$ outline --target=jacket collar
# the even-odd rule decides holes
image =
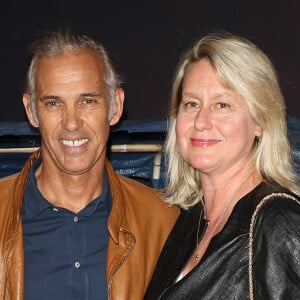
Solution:
[[[117,174],[108,160],[107,158],[105,161],[105,167],[107,171],[108,176],[108,180],[110,188],[111,196],[113,200],[113,208],[112,208],[108,223],[108,229],[112,238],[116,244],[119,244],[119,236],[121,227],[128,229],[128,225],[127,221],[125,217],[125,207],[123,193]],[[25,188],[29,172],[31,167],[35,160],[39,158],[42,153],[41,148],[31,155],[25,164],[22,170],[18,175],[14,191],[14,203],[17,208],[12,211],[18,212],[16,217],[19,219],[21,214],[23,203]]]
[[[32,154],[26,162],[22,170],[18,175],[17,179],[16,180],[14,191],[13,193],[14,205],[16,205],[13,210],[14,211],[18,214],[18,218],[20,217],[23,204],[25,189],[26,184],[28,177],[30,169],[35,160],[40,157],[41,153],[41,149],[38,150]]]
[[[124,198],[123,191],[117,174],[107,159],[106,159],[105,163],[105,167],[107,171],[108,176],[108,180],[112,199],[112,209],[109,217],[108,224],[108,229],[110,233],[111,237],[116,244],[119,244],[119,240],[120,228],[125,228],[123,229],[128,230],[128,224],[126,218]]]

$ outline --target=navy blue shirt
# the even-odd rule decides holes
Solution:
[[[35,162],[30,171],[25,192],[24,204],[22,212],[25,260],[25,300],[51,300],[55,299],[70,300],[79,300],[107,299],[106,266],[107,247],[109,236],[107,226],[108,219],[112,204],[106,172],[104,183],[103,193],[77,214],[65,209],[53,206],[42,196],[38,189],[34,173],[41,160]]]

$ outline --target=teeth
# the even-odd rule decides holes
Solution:
[[[83,139],[79,140],[62,140],[62,143],[67,146],[73,147],[77,147],[83,145],[83,144],[88,142],[88,139]]]

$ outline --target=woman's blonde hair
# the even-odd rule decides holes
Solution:
[[[288,139],[285,107],[284,100],[279,85],[275,69],[266,55],[255,45],[247,39],[227,33],[209,34],[199,40],[195,45],[184,53],[179,62],[172,88],[169,121],[169,127],[165,147],[167,163],[167,173],[168,183],[166,189],[166,201],[171,204],[177,204],[183,208],[187,208],[199,202],[202,197],[202,190],[197,171],[182,159],[177,145],[175,128],[179,105],[181,101],[182,85],[189,66],[202,59],[208,60],[216,72],[218,78],[224,86],[236,92],[242,96],[255,122],[262,127],[263,134],[256,140],[253,152],[253,160],[258,172],[265,181],[274,181],[296,194],[300,194],[296,174],[293,167],[290,145]]]

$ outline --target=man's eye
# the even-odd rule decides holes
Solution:
[[[39,105],[44,107],[46,109],[51,111],[55,111],[60,109],[63,108],[63,104],[64,105],[62,101],[54,99],[45,99],[41,101]]]
[[[99,102],[95,99],[83,99],[81,103],[85,105],[95,105]]]
[[[45,106],[50,106],[50,107],[54,106],[58,106],[59,104],[59,102],[55,100],[49,100],[45,101]]]
[[[85,104],[93,104],[95,101],[91,99],[84,99],[83,102]]]

